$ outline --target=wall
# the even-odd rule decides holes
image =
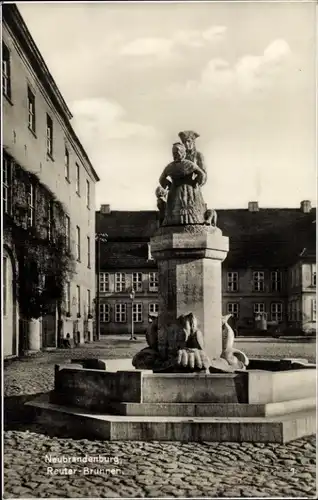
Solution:
[[[313,301],[316,300],[316,286],[314,285],[313,276],[316,271],[316,263],[303,263],[301,267],[302,271],[302,327],[305,331],[316,330],[316,321],[313,314]]]

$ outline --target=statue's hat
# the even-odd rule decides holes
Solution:
[[[186,141],[187,139],[194,140],[201,136],[197,133],[193,131],[189,130],[188,131],[184,131],[180,132],[179,133],[178,135],[182,142]]]

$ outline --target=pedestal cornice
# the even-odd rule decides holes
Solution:
[[[203,226],[196,227],[186,226],[185,229],[190,229],[190,231],[185,230],[181,230],[177,227],[166,228],[162,231],[159,230],[151,239],[151,250],[153,257],[157,260],[166,260],[179,258],[184,259],[188,258],[195,259],[213,259],[223,261],[226,257],[229,247],[229,242],[228,237],[222,235],[221,229],[215,228],[207,228]]]

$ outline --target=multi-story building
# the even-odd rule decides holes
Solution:
[[[55,226],[56,206],[60,209],[63,216],[62,227],[64,233],[66,250],[74,255],[75,272],[69,282],[65,281],[64,297],[61,317],[57,321],[56,304],[42,319],[37,317],[38,325],[32,326],[31,339],[27,339],[21,325],[21,309],[18,298],[19,284],[17,241],[5,232],[3,251],[3,307],[4,355],[15,355],[23,348],[45,348],[56,347],[58,325],[65,336],[67,332],[82,342],[88,329],[93,330],[89,322],[92,304],[95,294],[95,185],[99,178],[71,124],[72,115],[42,57],[17,7],[13,4],[3,5],[2,44],[3,159],[3,210],[4,226],[8,228],[16,227],[18,219],[23,238],[47,225],[47,232],[41,239],[44,248],[52,239],[51,225]],[[23,195],[19,203],[24,203],[22,214],[16,197],[17,191],[22,189]],[[47,211],[42,205],[42,195],[47,197]]]
[[[257,202],[250,202],[247,209],[218,210],[218,226],[229,239],[230,244],[229,253],[222,266],[222,300],[223,314],[231,313],[233,317],[233,324],[239,334],[260,332],[265,330],[285,332],[300,331],[307,332],[316,330],[316,253],[315,249],[316,227],[316,211],[308,201],[303,201],[299,208],[273,209],[259,207]],[[100,316],[101,334],[114,333],[130,333],[133,313],[135,332],[143,332],[148,324],[148,314],[158,310],[157,296],[158,278],[155,261],[151,258],[150,239],[158,226],[158,212],[152,211],[133,212],[111,211],[109,205],[102,205],[101,209],[96,215],[96,232],[108,233],[108,241],[102,245],[100,263]],[[134,300],[129,297],[132,287],[136,290]]]
[[[99,286],[100,318],[100,334],[111,333],[126,333],[131,332],[133,320],[135,333],[139,333],[143,331],[148,323],[148,314],[158,312],[158,276],[157,267],[150,251],[150,238],[157,226],[157,212],[131,212],[111,211],[109,205],[102,205],[101,211],[96,213],[96,233],[107,233],[107,242],[101,243],[100,260],[97,264],[100,269]],[[133,289],[135,293],[134,300],[130,296]]]

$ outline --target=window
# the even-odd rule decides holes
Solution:
[[[142,312],[142,303],[133,303],[133,322],[136,323],[140,323],[143,321],[142,316],[143,316]]]
[[[297,305],[296,301],[292,301],[291,304],[291,321],[296,321],[297,315]]]
[[[115,278],[115,290],[116,292],[120,292],[125,291],[126,285],[126,277],[125,273],[116,273]]]
[[[48,200],[47,205],[47,237],[50,241],[52,239],[53,233],[52,235],[53,216],[53,204],[52,200]]]
[[[87,290],[87,313],[90,314],[91,314],[91,292],[88,288]]]
[[[65,241],[67,250],[71,249],[70,248],[70,219],[68,215],[65,215]]]
[[[313,272],[312,275],[312,286],[316,287],[316,272]]]
[[[99,286],[100,292],[108,292],[110,291],[109,282],[109,273],[101,272],[100,275],[100,279]]]
[[[237,319],[239,318],[239,304],[237,303],[228,303],[227,306],[227,311],[230,315],[231,313],[233,317]]]
[[[47,121],[46,127],[47,133],[46,132],[47,148],[47,154],[51,156],[52,158],[53,154],[53,122],[50,116],[47,113],[46,117]]]
[[[80,194],[80,167],[76,162],[76,193],[79,194]]]
[[[90,241],[90,237],[87,236],[87,267],[90,268],[91,266],[91,258]]]
[[[281,291],[281,272],[277,271],[272,271],[271,274],[271,291],[273,292],[277,292]]]
[[[316,299],[312,299],[312,320],[315,321],[316,321]]]
[[[255,303],[254,306],[254,313],[257,317],[260,314],[265,312],[265,304],[263,303]]]
[[[257,272],[253,272],[253,291],[259,292],[263,292],[264,290],[264,272],[262,271],[255,271]]]
[[[150,315],[154,315],[158,314],[159,310],[159,306],[158,303],[149,303],[148,310],[148,314]]]
[[[87,208],[90,208],[90,184],[88,180],[86,180],[86,202]]]
[[[120,323],[124,323],[127,321],[126,316],[126,304],[124,303],[117,303],[115,306],[115,322]]]
[[[27,211],[27,225],[28,227],[32,227],[34,223],[34,187],[32,183],[27,183],[26,187],[26,191]]]
[[[29,86],[27,90],[28,94],[28,127],[34,134],[36,130],[36,124],[35,105],[35,96]]]
[[[81,300],[80,291],[80,287],[78,284],[76,287],[76,298],[77,310],[77,314],[80,315],[81,313]]]
[[[297,287],[300,283],[300,269],[301,268],[297,267],[295,269],[295,284]]]
[[[104,322],[109,323],[110,321],[110,306],[111,305],[103,303],[105,304],[100,304],[100,322]]]
[[[71,286],[70,282],[68,282],[66,283],[65,298],[65,307],[66,313],[70,313],[71,311]]]
[[[294,287],[295,283],[294,274],[294,269],[291,269],[290,272],[290,277],[291,287]]]
[[[80,244],[80,230],[79,226],[76,226],[76,255],[77,261],[81,262],[80,261],[81,257]]]
[[[6,316],[7,314],[7,272],[8,268],[7,267],[8,263],[8,259],[5,255],[3,258],[3,315]]]
[[[140,272],[134,272],[132,277],[132,281],[133,289],[137,292],[141,292],[142,290],[142,273]]]
[[[238,273],[236,272],[228,272],[227,275],[227,290],[230,292],[237,292],[238,290]]]
[[[282,312],[283,310],[282,303],[272,303],[271,306],[271,321],[275,321],[279,322],[282,321]]]
[[[3,155],[3,182],[2,180],[3,186],[3,212],[9,214],[11,213],[11,178],[12,180],[11,174],[12,170],[11,169],[11,159],[5,155]]]
[[[152,292],[158,292],[158,272],[150,272],[149,275],[149,291]]]
[[[291,321],[292,319],[292,302],[290,302],[292,301],[288,302],[288,320]]]
[[[2,87],[3,93],[7,98],[11,99],[11,75],[10,54],[9,50],[7,47],[3,42],[2,44]]]
[[[297,321],[301,320],[301,300],[296,300],[296,317]]]
[[[64,159],[65,177],[69,182],[69,152],[66,146],[65,148]]]

